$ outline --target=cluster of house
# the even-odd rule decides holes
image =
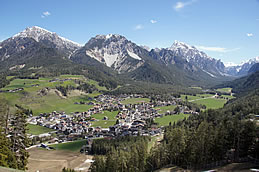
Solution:
[[[65,114],[64,112],[60,113],[55,111],[51,113],[47,114],[42,114],[28,118],[28,123],[34,124],[50,128],[56,130],[57,140],[66,141],[75,140],[79,138],[85,137],[89,138],[102,137],[110,137],[132,135],[156,135],[162,132],[162,129],[156,126],[149,123],[152,119],[166,115],[170,115],[175,113],[174,111],[168,112],[164,114],[159,113],[157,107],[164,106],[177,105],[178,99],[173,99],[169,101],[143,102],[139,104],[129,104],[125,105],[120,102],[126,99],[134,97],[139,99],[140,95],[123,95],[117,96],[105,95],[101,95],[96,97],[94,102],[89,102],[88,104],[93,106],[88,111],[82,112],[76,112],[72,114]],[[107,128],[96,127],[92,127],[92,123],[97,120],[91,116],[94,114],[99,114],[105,111],[118,111],[116,124]],[[185,106],[180,107],[181,112],[194,113]],[[108,117],[104,116],[102,120],[108,120]]]
[[[7,92],[14,93],[19,91],[23,91],[25,89],[23,88],[15,88],[17,89],[4,90],[0,90],[0,94],[2,92]]]

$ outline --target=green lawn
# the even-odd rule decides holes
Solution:
[[[144,102],[148,102],[151,100],[147,98],[129,98],[121,102],[123,104],[138,104]]]
[[[180,114],[178,115],[170,115],[164,116],[161,118],[155,118],[155,122],[158,123],[159,126],[168,126],[169,124],[170,121],[173,125],[173,123],[178,121],[180,120],[184,120],[182,119],[187,118],[191,115],[189,114]]]
[[[96,121],[92,122],[92,126],[94,127],[98,127],[99,126],[103,128],[108,128],[109,126],[113,126],[116,122],[117,118],[116,120],[116,116],[118,113],[118,111],[114,111],[110,112],[108,111],[104,111],[103,115],[102,113],[100,114],[96,114],[92,115],[92,117],[99,120],[100,121]],[[108,117],[108,120],[103,120],[103,117],[106,116]]]
[[[199,104],[206,105],[206,109],[215,109],[222,108],[227,101],[228,100],[221,99],[211,98],[207,98],[209,99],[205,99],[193,101],[193,103]]]
[[[162,113],[166,113],[169,109],[169,111],[173,111],[175,109],[176,105],[169,105],[171,106],[167,106],[155,107],[155,109],[161,109],[157,112]]]
[[[29,124],[27,125],[28,133],[34,135],[39,135],[45,133],[52,132],[50,131],[55,131],[55,130],[45,127],[37,125]]]
[[[221,88],[216,90],[223,93],[230,93],[232,89],[233,88],[227,87],[225,88]]]
[[[68,151],[79,152],[82,146],[86,144],[86,140],[78,140],[76,141],[71,142],[56,144],[51,145],[49,146],[53,147],[58,150],[64,150]]]

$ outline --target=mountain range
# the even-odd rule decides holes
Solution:
[[[176,85],[185,85],[189,86],[196,85],[209,85],[232,79],[232,77],[247,75],[251,67],[259,61],[259,56],[241,65],[227,67],[219,60],[209,57],[206,53],[199,51],[196,47],[188,45],[182,42],[175,41],[171,47],[158,49],[150,49],[145,46],[140,46],[130,41],[123,36],[117,34],[99,35],[92,38],[83,46],[60,36],[55,33],[36,26],[27,28],[23,31],[4,41],[0,42],[0,63],[1,71],[11,71],[37,69],[50,71],[62,64],[62,70],[76,66],[83,66],[82,72],[86,70],[93,75],[97,72],[104,77],[112,77],[124,80],[152,82],[157,83],[164,83]]]

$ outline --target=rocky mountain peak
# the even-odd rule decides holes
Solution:
[[[75,50],[82,46],[81,45],[77,43],[62,37],[58,35],[54,32],[49,31],[38,26],[34,26],[26,28],[24,31],[23,31],[13,36],[12,39],[21,38],[33,38],[35,41],[40,42],[52,48],[56,48],[65,52],[66,53],[70,54]]]
[[[128,40],[123,36],[116,34],[110,34],[106,35],[98,35],[90,39],[90,40],[84,47],[85,54],[90,57],[93,58],[109,67],[111,67],[119,72],[131,71],[134,70],[140,66],[143,62],[142,58],[140,57],[141,55],[141,50],[142,48],[140,47]]]

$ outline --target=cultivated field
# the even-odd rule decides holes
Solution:
[[[187,96],[187,101],[198,104],[205,105],[206,107],[206,109],[215,109],[222,108],[227,101],[227,99],[229,99],[231,99],[235,97],[228,95],[222,95],[223,98],[217,98],[216,98],[214,94],[198,94],[194,96],[191,95],[181,95],[181,99],[184,101],[186,100],[186,96]]]
[[[194,103],[204,105],[206,106],[206,109],[215,109],[222,108],[227,101],[228,100],[223,99],[210,98],[204,99],[203,99],[191,101]]]
[[[39,148],[34,148],[29,150],[30,158],[29,156],[28,171],[30,172],[34,172],[38,171],[43,172],[61,172],[64,167],[74,169],[78,171],[80,170],[83,171],[87,171],[90,166],[90,162],[87,162],[88,159],[92,159],[92,156],[80,154],[81,153],[71,151],[51,150],[47,150]]]

